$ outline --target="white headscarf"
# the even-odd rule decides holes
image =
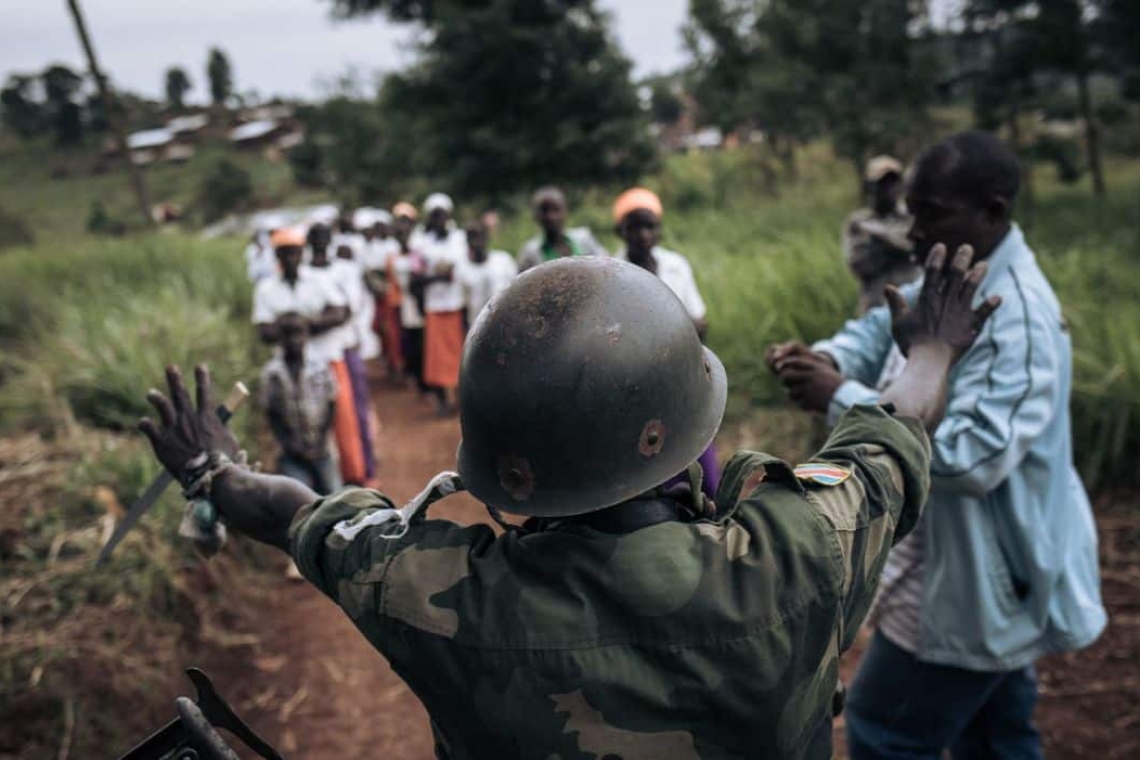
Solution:
[[[428,196],[424,203],[424,211],[425,215],[429,215],[435,210],[440,209],[445,211],[450,214],[454,209],[454,205],[452,199],[446,194],[437,192]]]

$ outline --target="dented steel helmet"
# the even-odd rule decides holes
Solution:
[[[472,326],[465,342],[459,388],[462,437],[457,467],[468,492],[492,507],[517,514],[546,517],[575,515],[613,506],[663,483],[695,461],[717,433],[725,407],[727,383],[723,364],[701,344],[691,318],[672,291],[652,273],[628,262],[602,257],[567,257],[530,269],[490,302]]]

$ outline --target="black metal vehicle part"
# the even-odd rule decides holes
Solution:
[[[119,760],[241,760],[216,729],[225,729],[238,738],[250,749],[266,760],[284,760],[282,756],[249,727],[217,692],[208,677],[199,668],[189,668],[187,674],[199,693],[196,701],[180,696],[176,701],[177,717],[123,756]]]

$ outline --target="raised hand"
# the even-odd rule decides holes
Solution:
[[[170,398],[155,389],[148,391],[147,398],[159,414],[161,427],[148,417],[140,420],[138,427],[147,436],[160,463],[176,478],[183,482],[188,463],[203,453],[220,452],[232,458],[237,456],[239,448],[237,441],[218,416],[212,392],[212,382],[207,368],[200,364],[195,370],[197,405],[192,404],[178,366],[167,367],[166,374]]]
[[[975,310],[972,305],[975,292],[985,276],[986,262],[973,263],[974,253],[970,245],[961,246],[947,265],[947,248],[940,243],[931,250],[926,262],[923,285],[915,306],[910,307],[894,285],[887,285],[886,295],[892,318],[892,335],[903,353],[909,357],[912,348],[918,345],[932,345],[948,348],[954,361],[967,351],[977,338],[985,322],[1002,301],[999,296],[991,296]]]

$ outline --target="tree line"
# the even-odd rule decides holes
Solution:
[[[22,138],[29,139],[45,133],[52,134],[57,145],[70,146],[81,144],[87,132],[100,133],[108,130],[108,121],[98,94],[86,85],[86,76],[62,64],[52,64],[39,73],[11,73],[0,91],[0,119],[5,127]],[[205,69],[211,104],[220,107],[230,103],[235,94],[233,69],[228,56],[216,47],[209,50]],[[183,67],[173,66],[164,71],[163,88],[166,100],[162,107],[175,114],[186,110],[186,94],[193,88],[193,80]],[[120,116],[133,117],[134,121],[154,115],[155,108],[142,97],[120,92]]]
[[[771,155],[793,174],[797,145],[826,136],[859,177],[865,158],[879,152],[912,153],[929,135],[937,105],[969,105],[977,127],[1006,130],[1006,137],[1030,157],[1054,160],[1071,180],[1086,166],[1097,194],[1105,193],[1097,112],[1090,94],[1093,75],[1102,73],[1119,83],[1123,101],[1140,101],[1140,2],[1125,0],[966,0],[944,24],[934,26],[931,4],[920,0],[692,0],[682,35],[693,63],[675,76],[656,78],[642,98],[630,78],[631,65],[613,39],[609,18],[590,0],[334,0],[334,13],[347,18],[379,13],[396,22],[421,26],[420,59],[411,69],[388,77],[371,98],[342,92],[303,113],[311,137],[292,156],[298,180],[366,198],[404,192],[407,185],[441,182],[458,192],[492,199],[501,192],[553,181],[568,186],[627,182],[648,170],[656,157],[648,123],[674,123],[691,102],[698,122],[731,131],[759,130]],[[1083,157],[1073,147],[1025,135],[1022,116],[1047,107],[1057,109],[1057,90],[1067,85],[1077,91],[1072,113],[1082,128]]]
[[[1132,0],[964,0],[946,22],[935,27],[929,0],[691,0],[682,38],[692,62],[682,71],[640,85],[632,81],[632,66],[613,36],[611,20],[592,0],[332,0],[332,13],[347,18],[376,14],[420,28],[417,63],[385,78],[375,91],[345,86],[320,102],[297,106],[308,137],[289,154],[298,183],[326,187],[351,201],[380,201],[437,185],[494,203],[500,196],[547,183],[578,186],[632,182],[651,169],[658,155],[650,125],[675,123],[683,114],[727,132],[762,134],[766,154],[794,176],[798,145],[826,137],[857,172],[868,155],[884,151],[910,154],[928,137],[939,105],[968,105],[978,126],[1004,130],[1008,139],[1030,157],[1054,159],[1070,179],[1087,167],[1096,193],[1105,192],[1100,124],[1112,116],[1107,107],[1134,111],[1140,96],[1140,4]],[[4,123],[20,134],[36,135],[51,127],[62,144],[99,125],[98,103],[83,99],[82,77],[59,65],[34,76],[13,75],[1,92]],[[1026,133],[1025,115],[1058,106],[1058,90],[1073,89],[1072,115],[1081,128],[1080,143],[1056,144]],[[206,68],[211,104],[236,103],[233,69],[224,53],[211,49]],[[194,82],[185,70],[175,66],[165,73],[166,108],[182,110]],[[1122,95],[1111,103],[1096,104],[1091,86],[1097,73],[1112,78]]]

